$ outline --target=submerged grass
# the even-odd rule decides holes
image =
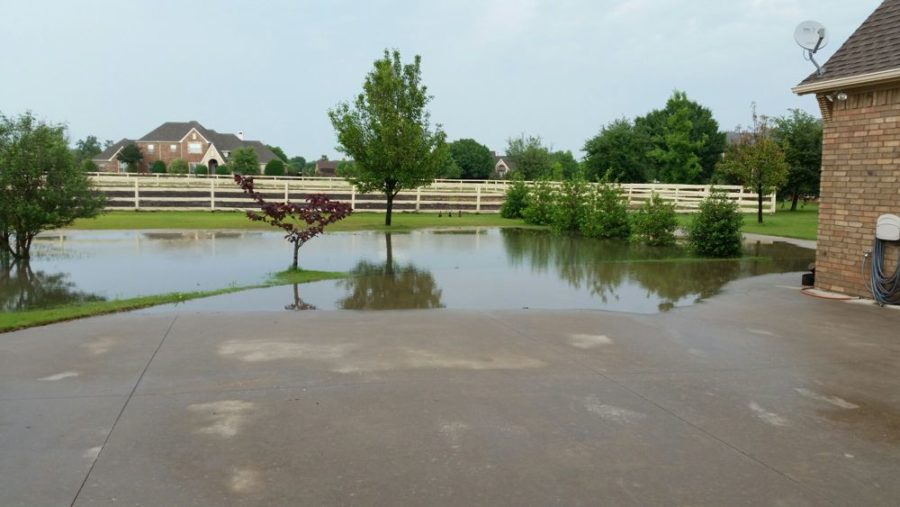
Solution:
[[[282,285],[306,283],[324,280],[343,278],[348,274],[340,272],[310,271],[289,269],[284,271],[271,274],[269,279],[264,283],[246,286],[237,286],[205,291],[177,292],[105,301],[94,301],[42,309],[0,313],[0,333],[58,322],[99,315],[139,309],[164,304],[179,303],[195,299],[237,292],[244,290]]]

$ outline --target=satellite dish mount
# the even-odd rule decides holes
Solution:
[[[817,51],[823,48],[827,45],[828,39],[826,29],[821,23],[814,21],[804,21],[797,26],[794,35],[795,40],[803,49],[804,58],[812,62],[816,68],[816,75],[821,77],[824,73],[824,68],[817,63],[814,57]]]

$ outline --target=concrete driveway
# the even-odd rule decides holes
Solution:
[[[500,311],[296,312],[106,316],[0,335],[0,505],[741,505],[900,505],[900,312],[807,297],[794,290],[799,274],[756,277],[731,284],[723,294],[695,306],[653,316],[596,312]]]

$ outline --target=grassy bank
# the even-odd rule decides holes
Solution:
[[[263,283],[249,286],[229,287],[215,290],[171,293],[105,301],[94,301],[45,309],[39,309],[16,312],[8,312],[0,313],[0,332],[9,331],[86,317],[132,310],[164,304],[178,303],[200,298],[236,292],[250,289],[311,282],[345,277],[347,273],[318,271],[289,270],[272,274],[269,280]]]
[[[271,226],[258,222],[251,222],[242,212],[170,211],[111,211],[94,218],[78,220],[70,227],[76,229],[98,229],[102,230],[123,229],[241,229],[274,230]],[[328,231],[384,230],[401,231],[426,228],[447,227],[522,227],[527,225],[522,220],[501,218],[498,214],[483,214],[465,213],[461,216],[439,216],[435,214],[395,213],[392,218],[393,224],[390,228],[384,226],[384,213],[356,212],[346,219],[328,227]]]
[[[817,207],[813,205],[809,205],[793,212],[788,209],[778,209],[774,215],[764,214],[762,225],[757,223],[757,218],[755,214],[745,214],[742,232],[811,240],[815,240],[817,236]],[[679,224],[684,227],[690,224],[693,215],[679,215]]]

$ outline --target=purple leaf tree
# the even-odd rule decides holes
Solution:
[[[301,246],[308,241],[318,235],[323,233],[326,226],[341,220],[352,214],[351,205],[338,201],[333,201],[323,194],[312,194],[307,196],[305,204],[274,202],[267,202],[260,193],[255,190],[253,178],[235,174],[234,179],[248,197],[255,201],[261,208],[261,212],[251,211],[245,212],[251,221],[260,221],[284,230],[286,234],[285,238],[293,244],[293,256],[292,269],[298,270],[298,253]]]

